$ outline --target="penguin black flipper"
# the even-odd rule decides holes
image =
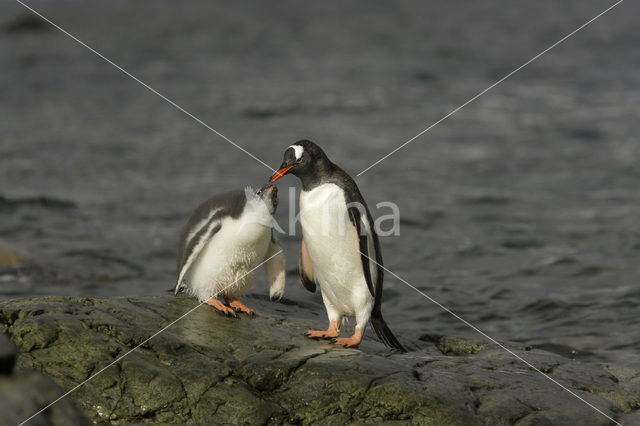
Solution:
[[[370,260],[369,244],[368,240],[369,240],[366,230],[366,226],[361,218],[361,213],[358,207],[349,207],[348,210],[350,220],[356,229],[357,235],[358,235],[359,247],[358,247],[361,259],[366,282],[369,290],[375,300],[375,304],[379,304],[374,286],[371,267],[373,266]]]
[[[356,229],[358,236],[359,248],[365,279],[370,292],[374,298],[374,305],[371,314],[371,323],[378,338],[386,345],[406,353],[406,350],[398,340],[389,328],[383,318],[381,309],[384,272],[380,246],[377,234],[374,227],[372,217],[354,181],[352,186],[346,186],[351,190],[346,193],[348,205],[354,203],[357,207],[348,208],[350,220]]]
[[[299,274],[303,285],[309,292],[315,293],[317,285],[313,276],[313,269],[309,255],[307,251],[306,246],[303,239],[301,243],[299,262]]]

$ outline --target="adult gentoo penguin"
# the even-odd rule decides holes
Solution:
[[[249,188],[228,192],[214,196],[199,206],[193,213],[183,230],[180,239],[178,255],[178,277],[175,289],[176,295],[183,286],[188,293],[228,315],[235,316],[236,310],[253,316],[254,312],[239,301],[238,297],[247,291],[254,279],[257,267],[264,262],[270,285],[270,296],[272,300],[283,296],[285,285],[284,256],[273,235],[272,216],[277,206],[277,188],[269,183],[256,192]],[[218,300],[218,295],[225,300],[226,305]]]
[[[283,163],[269,181],[274,182],[290,172],[302,181],[302,191],[300,197],[300,217],[303,236],[300,253],[299,270],[304,287],[313,292],[319,284],[330,323],[327,330],[310,330],[305,334],[311,338],[328,338],[345,347],[357,347],[360,343],[369,320],[378,336],[386,345],[405,351],[385,322],[381,310],[383,282],[382,255],[370,212],[354,180],[338,166],[331,162],[321,148],[309,140],[300,140],[286,149]],[[353,336],[346,338],[338,338],[341,325],[345,316],[356,316],[356,324]]]

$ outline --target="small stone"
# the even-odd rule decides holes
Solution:
[[[6,247],[0,246],[0,267],[7,266],[29,265],[31,262],[29,259],[17,252]]]

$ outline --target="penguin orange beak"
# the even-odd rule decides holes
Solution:
[[[282,166],[271,176],[269,181],[272,183],[276,181],[281,178],[289,172],[294,166],[288,166],[282,167]]]

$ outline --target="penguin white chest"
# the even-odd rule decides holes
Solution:
[[[310,191],[302,191],[300,198],[300,215],[304,241],[313,267],[314,277],[318,282],[326,305],[327,300],[338,312],[347,315],[354,315],[360,310],[367,307],[373,303],[373,298],[370,293],[364,276],[357,232],[349,217],[344,191],[333,183],[320,185]]]

